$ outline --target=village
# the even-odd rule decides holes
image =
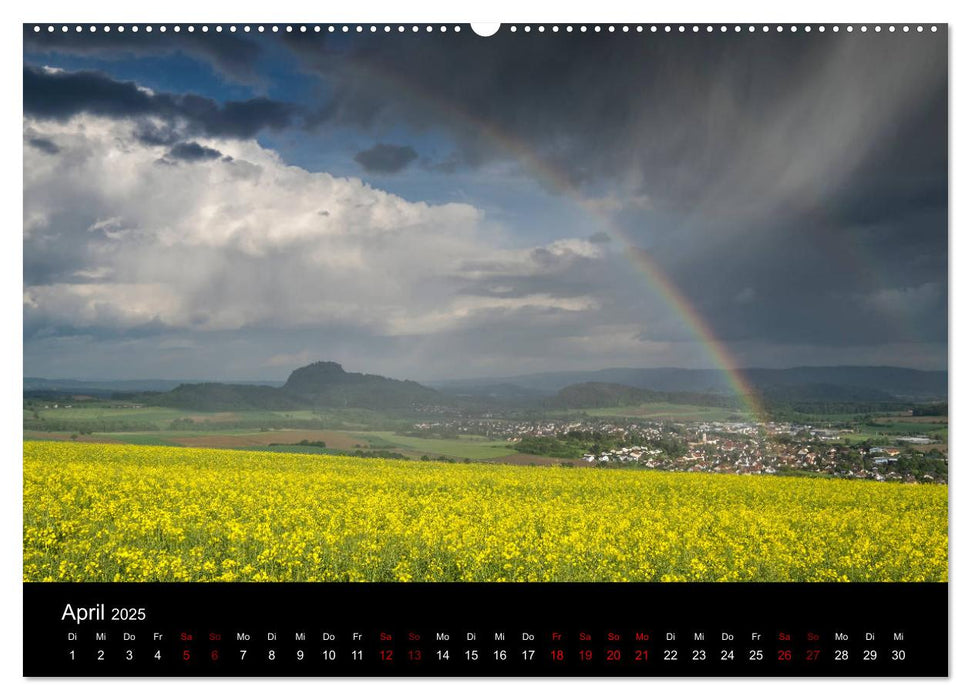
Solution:
[[[707,422],[687,423],[610,420],[606,419],[564,420],[547,418],[533,421],[508,421],[489,419],[458,419],[414,424],[414,434],[435,435],[481,435],[528,447],[523,452],[568,440],[581,445],[585,439],[592,447],[564,462],[604,467],[630,467],[683,472],[700,472],[747,475],[790,475],[914,483],[947,483],[947,455],[938,450],[919,452],[914,447],[927,445],[932,441],[925,436],[876,436],[872,439],[856,440],[851,429],[818,428],[811,425],[780,422]]]

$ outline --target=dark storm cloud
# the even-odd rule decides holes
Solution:
[[[97,341],[156,338],[165,333],[175,330],[156,320],[134,326],[123,326],[104,324],[80,324],[56,322],[27,310],[24,314],[23,327],[23,335],[25,343],[46,339],[59,338],[85,338]]]
[[[416,151],[410,146],[400,146],[391,144],[379,143],[370,148],[359,152],[354,156],[354,160],[368,173],[383,174],[394,174],[401,171],[418,158]]]
[[[458,142],[457,157],[470,167],[498,158],[522,157],[522,150],[575,186],[635,170],[642,179],[638,186],[662,204],[682,211],[700,204],[741,207],[733,198],[758,194],[760,186],[792,177],[801,157],[807,187],[826,183],[814,167],[828,143],[838,144],[842,135],[889,139],[866,152],[870,162],[891,158],[897,165],[935,145],[938,134],[926,131],[915,140],[894,140],[891,155],[881,148],[931,97],[946,91],[946,42],[943,36],[855,36],[823,34],[669,36],[566,34],[500,34],[488,39],[453,33],[429,36],[358,36],[338,48],[317,38],[292,35],[283,38],[303,62],[329,83],[332,97],[318,118],[365,128],[408,122],[417,127],[447,127]]]
[[[723,342],[761,340],[829,346],[850,346],[920,340],[947,343],[947,218],[944,209],[915,210],[894,220],[836,227],[829,221],[814,219],[786,224],[787,229],[759,234],[750,246],[738,246],[730,241],[717,241],[715,235],[703,259],[699,254],[665,267],[667,273]],[[656,327],[646,327],[644,337],[666,338]],[[637,256],[639,251],[626,251],[626,255]]]
[[[212,160],[222,156],[221,152],[215,149],[203,146],[195,142],[182,142],[173,146],[167,154],[167,157],[172,159],[193,162]]]
[[[137,126],[133,135],[142,143],[152,146],[171,145],[179,141],[181,137],[179,130],[168,124],[164,124],[160,125],[147,121]]]
[[[551,308],[497,304],[470,310],[456,330],[417,332],[407,340],[349,339],[348,353],[381,364],[380,343],[420,343],[442,367],[476,357],[508,370],[523,358],[558,352],[557,362],[570,363],[573,343],[592,346],[589,362],[603,366],[614,351],[611,337],[669,343],[698,340],[649,271],[658,266],[729,348],[757,344],[765,350],[752,364],[787,365],[787,348],[802,346],[800,359],[829,348],[844,363],[864,362],[895,343],[937,344],[926,363],[938,363],[947,340],[947,33],[772,33],[766,34],[509,34],[483,39],[470,34],[316,36],[295,34],[253,37],[256,42],[283,42],[320,85],[284,93],[311,95],[303,105],[220,104],[205,97],[147,93],[98,73],[49,74],[33,69],[30,78],[52,89],[30,94],[25,71],[25,112],[57,119],[83,112],[136,119],[139,141],[174,149],[193,137],[253,135],[263,128],[305,127],[349,135],[354,144],[390,139],[421,145],[422,158],[411,147],[379,144],[354,158],[367,173],[388,174],[410,167],[435,186],[448,173],[476,198],[476,179],[525,175],[560,197],[565,211],[591,216],[579,233],[536,229],[535,204],[496,198],[497,219],[512,239],[528,229],[531,238],[510,245],[532,251],[520,258],[485,255],[456,263],[448,294],[492,300],[591,298],[595,303],[586,311],[562,314]],[[70,228],[53,221],[48,236],[25,242],[25,278],[57,280],[59,268],[97,269],[98,259],[72,260],[59,250]],[[531,244],[590,233],[605,255],[594,260]],[[280,353],[293,352],[288,330],[277,338]],[[632,353],[624,363],[656,364]],[[202,50],[158,45],[157,52]],[[71,233],[75,240],[102,232]],[[108,55],[134,49],[107,47]]]
[[[51,155],[58,153],[60,150],[58,146],[51,140],[43,138],[29,138],[28,143],[35,148]]]
[[[155,93],[139,88],[134,82],[118,81],[103,73],[91,71],[51,71],[26,65],[23,72],[24,113],[29,116],[64,120],[81,113],[118,118],[157,117],[168,120],[184,120],[191,131],[212,136],[248,138],[265,128],[281,129],[293,123],[298,109],[290,104],[261,97],[243,101],[228,101],[221,104],[212,99],[192,94]]]
[[[121,60],[133,57],[156,56],[171,53],[180,53],[211,63],[221,74],[241,82],[253,82],[257,80],[256,63],[262,53],[258,44],[229,32],[209,33],[183,31],[177,34],[171,31],[162,34],[156,26],[154,31],[124,32],[99,30],[95,32],[84,31],[77,33],[72,25],[69,32],[62,32],[59,25],[56,32],[48,32],[45,25],[39,33],[33,31],[33,25],[24,25],[24,47],[27,52],[64,54]]]
[[[287,38],[296,53],[334,89],[327,114],[333,122],[366,129],[406,123],[415,129],[445,128],[456,144],[451,170],[477,167],[501,158],[516,161],[539,182],[574,199],[594,199],[605,192],[617,198],[605,215],[630,243],[644,246],[723,340],[848,346],[916,340],[947,341],[947,44],[945,34],[849,36],[828,34],[748,36],[516,35],[504,32],[489,39],[453,36],[356,38],[338,51]],[[645,339],[684,339],[682,328],[653,325],[645,309]],[[515,297],[519,282],[480,288]],[[538,251],[533,258],[540,267],[549,253]]]

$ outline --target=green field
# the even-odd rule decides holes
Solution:
[[[464,436],[453,439],[423,438],[399,435],[389,431],[355,432],[355,436],[367,441],[373,448],[414,452],[460,459],[473,459],[478,460],[496,458],[516,453],[511,444],[504,441],[494,441],[478,436]]]
[[[101,405],[87,406],[82,405],[69,408],[62,407],[45,409],[37,407],[36,412],[38,419],[53,421],[75,421],[79,423],[95,423],[108,420],[121,420],[134,423],[150,424],[160,428],[168,426],[173,420],[190,416],[199,413],[161,407],[121,408],[111,408]],[[24,420],[30,420],[35,418],[35,411],[24,409]]]
[[[167,435],[162,431],[155,433],[118,433],[114,434],[106,433],[102,434],[107,438],[122,443],[140,445],[174,446],[179,444],[165,437],[172,437]]]
[[[932,423],[900,422],[881,423],[876,425],[861,422],[853,426],[855,433],[845,435],[843,438],[851,442],[878,441],[893,442],[897,437],[916,436],[926,436],[939,443],[944,444],[948,443],[948,424]]]
[[[43,440],[119,443],[137,445],[174,446],[186,445],[235,449],[312,454],[331,454],[359,449],[397,452],[413,458],[425,456],[459,459],[487,460],[517,453],[506,441],[494,441],[478,436],[464,436],[453,439],[423,438],[398,435],[392,431],[321,431],[220,429],[214,421],[209,429],[203,430],[167,430],[111,432],[96,432],[86,435],[62,431],[47,432],[32,430],[23,432],[26,440]],[[328,448],[299,445],[300,440],[324,441]],[[256,439],[262,444],[253,444]]]
[[[81,429],[112,421],[142,426],[148,429],[167,429],[176,419],[190,419],[198,423],[210,424],[217,429],[221,425],[245,423],[247,427],[258,427],[261,422],[281,424],[288,421],[301,422],[312,421],[328,427],[351,429],[367,428],[382,425],[404,425],[408,423],[365,409],[339,409],[270,411],[266,410],[206,411],[149,406],[133,408],[114,408],[101,401],[82,402],[67,408],[63,404],[57,408],[43,408],[44,402],[34,400],[32,406],[23,410],[23,420],[33,425],[40,421],[55,423],[66,423]]]
[[[62,407],[45,409],[41,408],[36,409],[39,419],[59,421],[71,420],[81,422],[89,421],[120,420],[153,424],[160,428],[166,428],[173,420],[191,418],[199,422],[207,421],[216,424],[244,420],[249,421],[290,419],[295,420],[320,420],[323,415],[310,410],[280,411],[248,410],[244,411],[208,412],[202,411],[150,406],[134,408],[110,408],[102,405]],[[34,411],[24,410],[24,419],[32,419]]]
[[[882,422],[876,425],[864,424],[860,424],[856,429],[862,432],[867,432],[887,434],[912,435],[922,435],[931,436],[937,434],[942,435],[946,438],[948,428],[946,423],[889,422],[885,423]]]

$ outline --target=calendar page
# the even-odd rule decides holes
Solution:
[[[23,28],[23,631],[25,676],[947,676],[948,667],[948,27],[944,24],[205,24],[25,24]]]

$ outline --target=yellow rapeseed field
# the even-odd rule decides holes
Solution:
[[[24,442],[24,581],[933,581],[947,580],[947,487],[817,479],[684,474],[626,470],[435,463],[181,448]]]

